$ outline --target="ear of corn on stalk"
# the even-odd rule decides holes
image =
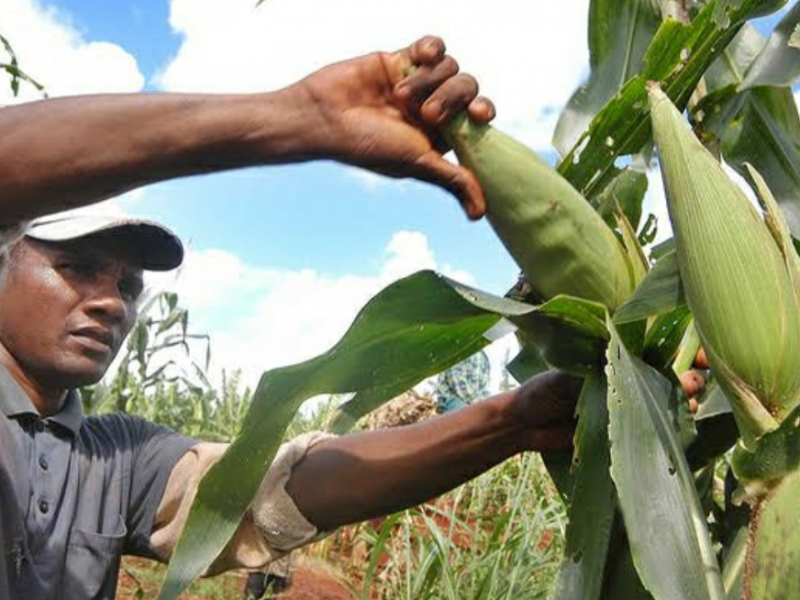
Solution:
[[[776,239],[774,232],[779,229],[783,217],[778,210],[768,213],[769,227],[741,189],[727,176],[718,160],[702,146],[664,93],[654,84],[649,89],[653,129],[666,190],[669,212],[676,242],[679,266],[686,297],[711,366],[730,400],[745,444],[773,429],[800,402],[800,305],[796,283],[798,279],[797,262]]]
[[[624,248],[614,233],[586,200],[559,174],[526,146],[491,126],[474,123],[463,113],[451,121],[445,133],[460,162],[474,173],[482,187],[487,201],[487,218],[505,246],[535,288],[547,298],[560,294],[566,294],[598,302],[613,310],[629,296],[634,286],[633,268]]]

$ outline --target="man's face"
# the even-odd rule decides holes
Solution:
[[[26,377],[44,387],[66,389],[94,383],[103,376],[135,321],[137,300],[143,289],[142,269],[138,260],[121,240],[110,237],[94,237],[66,243],[44,243],[26,238],[15,247],[0,284],[0,349]]]

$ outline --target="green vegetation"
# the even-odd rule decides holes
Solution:
[[[391,284],[365,306],[343,338],[330,351],[303,363],[265,372],[255,390],[240,392],[235,375],[214,391],[199,368],[180,370],[167,357],[193,340],[175,296],[165,295],[144,311],[113,383],[86,394],[87,410],[131,410],[194,435],[234,440],[227,454],[205,477],[158,598],[173,600],[202,572],[229,540],[286,432],[321,426],[344,432],[381,404],[484,347],[503,325],[513,324],[523,350],[508,366],[518,382],[552,366],[584,377],[573,456],[543,455],[552,487],[533,457],[515,459],[432,504],[358,529],[359,542],[371,549],[366,570],[354,574],[361,598],[482,598],[549,597],[555,600],[773,600],[796,597],[800,570],[800,503],[800,382],[797,371],[800,211],[800,120],[792,89],[800,77],[797,37],[800,3],[788,10],[767,41],[749,22],[785,6],[784,0],[591,0],[589,18],[590,77],[565,106],[553,138],[561,157],[553,170],[520,150],[521,145],[489,127],[455,140],[459,150],[493,196],[520,202],[515,214],[491,221],[529,280],[501,298],[424,271]],[[653,247],[654,219],[642,217],[648,173],[660,160],[675,238]],[[675,376],[687,368],[701,343],[709,355],[711,381],[694,414]],[[552,238],[539,240],[537,226],[550,216],[528,203],[549,202],[554,212],[562,211],[568,194],[570,219],[556,222]],[[720,165],[722,160],[748,182],[761,206],[754,210]],[[547,259],[578,265],[587,289],[562,280],[564,263],[541,265]],[[326,394],[334,399],[313,414],[294,419],[306,399]],[[613,249],[613,265],[600,265],[595,251],[581,245],[592,238]],[[527,198],[540,179],[527,179],[535,169],[548,177],[547,198]],[[18,84],[22,77],[7,43],[11,60],[0,65]],[[611,266],[613,283],[595,272]],[[332,549],[344,531],[324,546]]]

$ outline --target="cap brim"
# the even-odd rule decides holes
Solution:
[[[141,260],[142,266],[145,270],[164,271],[176,268],[182,263],[184,255],[183,246],[176,234],[164,226],[156,222],[144,219],[123,218],[98,215],[72,215],[61,217],[45,217],[32,222],[25,235],[36,240],[55,243],[73,241],[93,237],[112,237],[126,240],[136,251]]]

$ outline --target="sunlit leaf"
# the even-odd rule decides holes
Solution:
[[[800,471],[795,471],[782,479],[756,507],[752,518],[744,587],[744,597],[753,600],[793,600],[797,598],[800,579],[800,535],[798,535],[798,523],[800,523]]]
[[[730,20],[730,27],[719,29],[713,17],[718,2],[713,0],[702,8],[688,25],[669,19],[661,24],[647,51],[645,59],[647,65],[643,72],[629,80],[618,93],[597,115],[588,130],[559,164],[558,169],[573,185],[587,197],[594,197],[616,174],[619,168],[615,166],[616,157],[638,153],[650,141],[651,132],[645,87],[648,80],[658,81],[671,100],[680,108],[684,108],[702,76],[711,63],[721,54],[746,19],[754,14],[775,10],[780,6],[766,0],[741,0],[726,13]]]
[[[614,322],[618,324],[627,323],[662,314],[669,312],[685,304],[685,300],[681,283],[676,253],[673,251],[662,257],[650,270],[631,296],[618,310],[614,316]]]
[[[629,167],[622,170],[602,191],[598,197],[594,199],[598,211],[612,229],[617,227],[615,215],[617,210],[621,211],[629,221],[634,229],[638,228],[641,220],[642,212],[642,205],[648,186],[647,176],[643,171]]]
[[[570,99],[560,116],[554,135],[553,144],[562,156],[567,155],[599,111],[622,87],[628,79],[640,72],[644,65],[643,58],[646,50],[661,21],[660,7],[652,0],[593,0],[590,5],[588,26],[591,75],[587,83],[579,88]]]
[[[800,237],[800,120],[792,92],[789,88],[761,87],[749,91],[745,104],[738,116],[730,125],[724,135],[722,148],[726,161],[744,177],[749,177],[743,164],[750,163],[767,179],[771,190],[780,206],[794,237]]]
[[[575,436],[575,455],[573,473],[574,488],[569,506],[564,555],[552,600],[596,600],[601,597],[610,538],[616,510],[616,495],[609,471],[610,463],[608,431],[608,413],[606,404],[607,384],[604,377],[590,376],[585,381],[577,407],[578,427]]]
[[[800,77],[800,49],[790,44],[790,39],[800,21],[800,4],[795,4],[787,13],[775,28],[768,41],[766,46],[751,65],[740,87],[741,90],[764,85],[789,87],[795,84]]]
[[[724,598],[719,569],[692,474],[687,464],[667,406],[672,390],[671,384],[656,371],[628,353],[611,326],[611,341],[608,354],[609,402],[612,473],[617,490],[637,570],[645,586],[657,600],[720,600]],[[657,544],[653,537],[653,532],[658,532]]]

